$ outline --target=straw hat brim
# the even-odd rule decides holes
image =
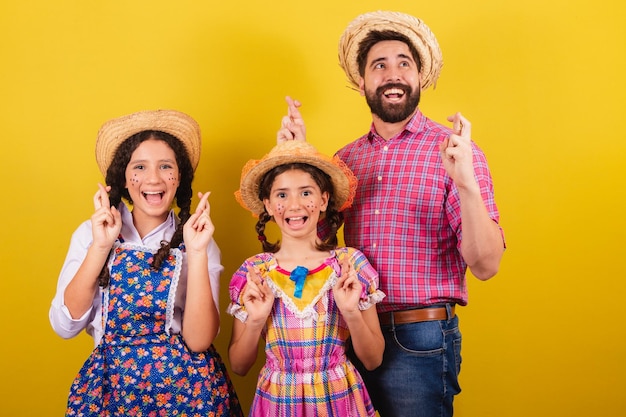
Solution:
[[[291,163],[303,163],[315,166],[330,176],[334,190],[334,203],[333,208],[338,211],[342,211],[351,205],[356,191],[357,181],[355,176],[343,161],[336,156],[332,157],[319,153],[315,148],[306,141],[298,140],[291,140],[276,145],[269,153],[259,160],[251,160],[246,163],[242,170],[239,190],[235,191],[235,197],[239,203],[257,218],[264,210],[264,204],[259,197],[259,191],[260,183],[265,174],[275,167]]]
[[[361,42],[370,31],[395,31],[407,37],[417,50],[421,62],[422,90],[435,85],[443,65],[442,53],[436,38],[428,26],[418,18],[404,13],[389,11],[376,11],[363,14],[354,19],[346,28],[339,41],[339,57],[340,65],[346,74],[350,83],[354,88],[358,89],[360,77],[357,59],[358,51]]]
[[[197,168],[201,151],[201,133],[198,123],[188,115],[177,110],[162,110],[141,111],[110,120],[103,124],[98,133],[96,144],[96,160],[101,173],[105,176],[119,145],[131,136],[140,132],[148,130],[160,131],[170,134],[180,140],[187,151],[193,170]]]

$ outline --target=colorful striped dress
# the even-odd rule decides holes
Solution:
[[[375,412],[361,376],[346,356],[346,342],[349,337],[349,330],[333,298],[332,289],[340,272],[340,260],[348,255],[363,287],[359,308],[365,310],[373,306],[385,296],[378,288],[378,274],[360,251],[352,248],[343,248],[333,251],[323,264],[307,273],[302,286],[290,278],[291,272],[281,269],[272,253],[262,253],[247,259],[233,276],[229,288],[231,300],[227,312],[245,323],[247,314],[240,298],[245,284],[248,267],[254,266],[261,271],[263,278],[267,281],[275,296],[274,306],[264,330],[266,361],[259,375],[256,392],[249,415],[256,417],[270,417],[374,416]]]

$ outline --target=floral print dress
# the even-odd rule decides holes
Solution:
[[[111,281],[103,296],[103,318],[104,336],[85,363],[72,384],[66,416],[136,416],[140,417],[175,416],[242,416],[241,408],[223,362],[213,346],[206,352],[194,353],[187,348],[180,334],[170,334],[166,325],[173,315],[173,303],[180,274],[182,257],[181,249],[173,249],[158,272],[151,269],[153,253],[149,249],[117,242],[110,261]]]

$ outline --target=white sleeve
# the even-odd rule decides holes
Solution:
[[[52,301],[49,313],[49,320],[54,331],[60,336],[67,339],[76,336],[84,329],[91,335],[99,339],[102,332],[100,318],[95,316],[101,316],[101,303],[100,292],[96,293],[90,309],[81,317],[77,319],[73,319],[64,303],[64,296],[65,290],[75,275],[86,256],[87,251],[92,242],[91,224],[89,220],[79,226],[73,234],[71,240],[67,255],[59,276],[58,280],[56,293]]]
[[[211,285],[212,295],[219,315],[220,312],[219,304],[220,284],[220,278],[224,268],[221,262],[221,252],[216,242],[212,239],[207,248],[208,262],[208,269]]]

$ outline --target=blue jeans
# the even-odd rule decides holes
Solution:
[[[461,363],[461,335],[458,325],[458,315],[454,319],[382,326],[382,330],[386,343],[382,365],[373,371],[366,371],[352,353],[351,356],[363,378],[374,405],[381,417],[451,417],[453,413],[453,398],[461,391],[458,381]]]

